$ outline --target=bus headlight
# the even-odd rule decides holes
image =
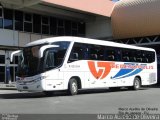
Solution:
[[[35,82],[42,80],[46,78],[46,76],[41,76],[33,80]]]
[[[21,79],[18,77],[16,77],[16,81],[19,81]]]
[[[24,80],[20,80],[22,79],[20,78],[15,79],[17,80],[17,84],[18,83],[22,84],[20,83],[25,84],[29,83],[27,84],[31,83],[32,83],[32,84],[42,80],[46,78],[46,76],[39,76],[41,77],[31,78],[33,79],[29,78],[31,79],[27,78],[29,79],[25,78]]]

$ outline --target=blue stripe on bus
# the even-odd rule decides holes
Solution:
[[[121,69],[120,70],[114,77],[111,78],[113,79],[117,79],[129,77],[135,75],[139,73],[143,70],[142,68],[132,69],[123,69],[125,68]],[[132,64],[134,63],[131,64],[125,63],[126,66],[127,64],[130,65],[139,65],[137,64]],[[146,66],[146,64],[142,64],[139,66],[144,66],[142,67]]]
[[[129,73],[133,71],[135,69],[122,69],[113,77],[112,78],[112,79],[122,76]]]
[[[123,78],[132,76],[141,72],[143,69],[136,69],[136,70],[127,75],[122,77]]]
[[[126,75],[117,77],[115,78],[115,77],[111,79],[118,79],[129,77],[139,73],[144,69],[135,69],[137,70],[133,71],[130,73]]]

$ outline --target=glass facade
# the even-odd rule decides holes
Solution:
[[[61,36],[65,35],[74,36],[85,36],[85,22],[82,21],[82,25],[79,21],[73,20],[65,19],[52,16],[43,15],[35,13],[24,12],[24,11],[10,9],[6,8],[1,8],[0,6],[0,29],[6,29],[24,32],[33,33],[42,35]],[[10,82],[15,82],[16,78],[15,75],[17,70],[18,62],[18,56],[15,56],[13,60],[13,62],[9,63],[6,64],[7,59],[5,59],[8,55],[9,50],[4,50],[4,54],[1,53],[0,56],[0,83],[8,83],[10,79],[12,81]],[[54,52],[55,53],[48,54],[51,55],[53,54],[58,56],[59,57],[55,56],[60,59],[55,60],[55,64],[58,65],[60,64],[62,56],[63,50],[61,54],[61,50],[58,54]],[[8,64],[9,68],[9,73],[6,72],[7,66]],[[50,65],[51,64],[49,60],[47,61]],[[76,28],[75,26],[76,23]]]
[[[13,29],[13,10],[8,9],[4,9],[4,28],[7,29]]]
[[[3,13],[2,15],[3,12],[1,8],[0,11],[0,28],[3,28]]]
[[[22,31],[23,31],[23,12],[19,11],[15,11],[15,19],[14,20],[15,30]]]
[[[33,14],[33,32],[36,33],[41,33],[41,16],[36,14]]]
[[[4,8],[0,8],[0,28],[14,30],[40,34],[49,35],[61,36],[65,35],[72,36],[85,36],[85,22],[82,21],[82,22],[71,20],[64,19],[51,16],[46,16],[38,14],[23,12],[21,11]]]

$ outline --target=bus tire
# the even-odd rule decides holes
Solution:
[[[68,89],[68,94],[71,95],[76,95],[78,92],[78,87],[77,80],[75,78],[71,78],[69,82]]]
[[[54,94],[54,92],[52,91],[43,91],[43,93],[47,96],[53,96]]]
[[[132,88],[131,86],[132,90],[139,90],[141,86],[141,81],[139,77],[135,77],[133,84]]]

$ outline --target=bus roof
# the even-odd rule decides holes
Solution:
[[[108,41],[94,39],[79,37],[63,36],[61,37],[54,37],[42,39],[35,41],[29,43],[24,46],[26,47],[33,46],[43,44],[48,44],[59,41],[66,41],[75,42],[84,43],[91,44],[100,45],[109,46],[118,47],[125,48],[138,49],[150,51],[155,51],[154,49],[150,48],[140,47],[132,45],[130,45],[119,43]]]

